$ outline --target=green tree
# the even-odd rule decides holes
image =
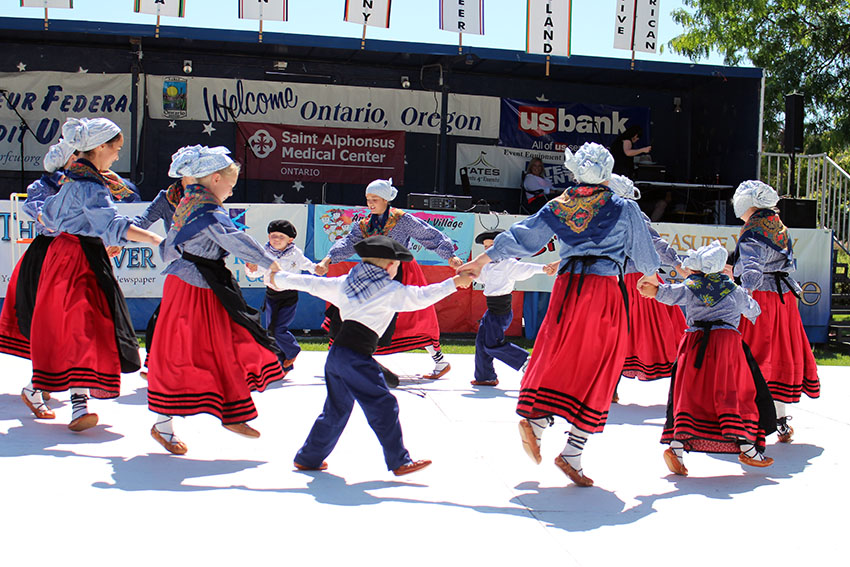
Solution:
[[[696,61],[714,51],[721,53],[727,65],[752,64],[765,70],[765,149],[778,151],[782,146],[785,94],[796,91],[804,93],[806,104],[806,143],[808,152],[840,153],[850,147],[850,0],[683,0],[684,8],[672,12],[673,20],[683,26],[685,32],[670,41],[670,48]]]

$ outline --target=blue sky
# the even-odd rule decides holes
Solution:
[[[631,51],[613,49],[615,0],[573,0],[573,27],[572,54],[622,58],[631,58]],[[367,38],[428,43],[457,44],[458,35],[438,29],[438,0],[393,0],[390,29],[368,28]],[[289,0],[289,22],[264,22],[264,31],[314,35],[360,38],[362,26],[343,21],[344,0]],[[525,0],[484,0],[485,36],[463,35],[464,45],[516,50],[525,50]],[[258,22],[237,19],[237,0],[186,0],[186,19],[162,18],[162,24],[217,29],[258,29]],[[74,10],[52,9],[50,19],[72,19],[147,24],[154,24],[156,16],[133,13],[133,0],[74,0]],[[659,0],[662,16],[659,26],[659,38],[665,53],[652,54],[636,53],[636,59],[645,60],[688,62],[686,58],[673,54],[665,44],[682,31],[670,18],[670,11],[683,6],[680,0]],[[43,18],[43,9],[19,7],[17,0],[4,0],[0,6],[0,16]],[[722,64],[721,58],[716,55],[700,63]]]

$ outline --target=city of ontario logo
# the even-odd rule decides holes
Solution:
[[[276,149],[277,145],[273,137],[265,129],[259,129],[247,140],[251,148],[254,155],[259,159],[263,159],[267,157]]]

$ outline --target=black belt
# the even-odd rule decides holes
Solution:
[[[707,348],[711,331],[713,327],[715,327],[728,324],[724,321],[720,320],[716,320],[712,321],[694,321],[693,326],[699,328],[704,332],[700,342],[697,353],[697,357],[693,367],[698,369],[701,368]]]
[[[624,279],[623,266],[614,259],[607,256],[589,256],[573,256],[568,258],[565,263],[559,270],[558,276],[570,271],[571,275],[567,284],[562,305],[557,317],[556,321],[560,323],[563,307],[572,288],[573,280],[572,275],[573,269],[577,263],[581,263],[581,269],[576,290],[578,298],[580,295],[587,267],[591,266],[599,260],[608,260],[617,266],[619,270],[618,279],[618,283],[623,299],[627,317],[627,329],[630,333],[629,308],[629,301]]]
[[[774,272],[765,272],[764,275],[773,276],[774,280],[781,302],[784,304],[784,300],[782,288],[782,283],[784,283],[798,300],[801,299],[800,294],[794,288],[787,272],[776,271]]]
[[[334,346],[339,346],[344,347],[356,352],[369,356],[373,355],[376,351],[379,337],[377,333],[362,323],[352,320],[344,320],[334,338]]]
[[[492,312],[495,315],[505,315],[512,312],[512,293],[507,293],[509,294],[494,296],[485,296],[486,303],[488,311]]]

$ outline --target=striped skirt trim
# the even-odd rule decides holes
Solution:
[[[682,442],[687,451],[692,451],[712,453],[736,453],[740,452],[738,441],[752,443],[757,447],[759,451],[764,451],[765,445],[765,432],[759,429],[758,421],[748,420],[734,414],[721,414],[716,421],[701,420],[686,412],[680,412],[675,416],[673,428],[665,428],[660,442],[668,444],[674,439]]]
[[[596,433],[603,430],[608,417],[608,410],[601,412],[590,407],[575,398],[564,393],[549,389],[543,388],[539,389],[521,389],[516,411],[520,415],[527,418],[536,418],[553,414],[562,417],[580,429],[589,433]]]
[[[16,356],[27,359],[30,359],[30,344],[29,340],[23,339],[5,334],[0,334],[0,353]]]
[[[212,415],[220,419],[223,424],[231,424],[243,422],[254,419],[258,416],[257,410],[251,397],[226,403],[222,396],[216,393],[210,392],[191,394],[169,394],[148,390],[148,402],[150,410],[156,413],[167,415],[189,416],[204,413]]]
[[[50,372],[37,368],[33,368],[33,384],[35,388],[52,392],[65,391],[72,387],[79,388],[89,388],[98,391],[97,398],[114,398],[120,396],[120,374],[111,374],[98,372],[90,368],[73,367],[59,372]]]
[[[643,381],[649,381],[664,378],[669,378],[672,372],[674,361],[645,365],[637,356],[628,356],[625,361],[624,366],[622,371],[622,375],[628,378],[636,378]]]

